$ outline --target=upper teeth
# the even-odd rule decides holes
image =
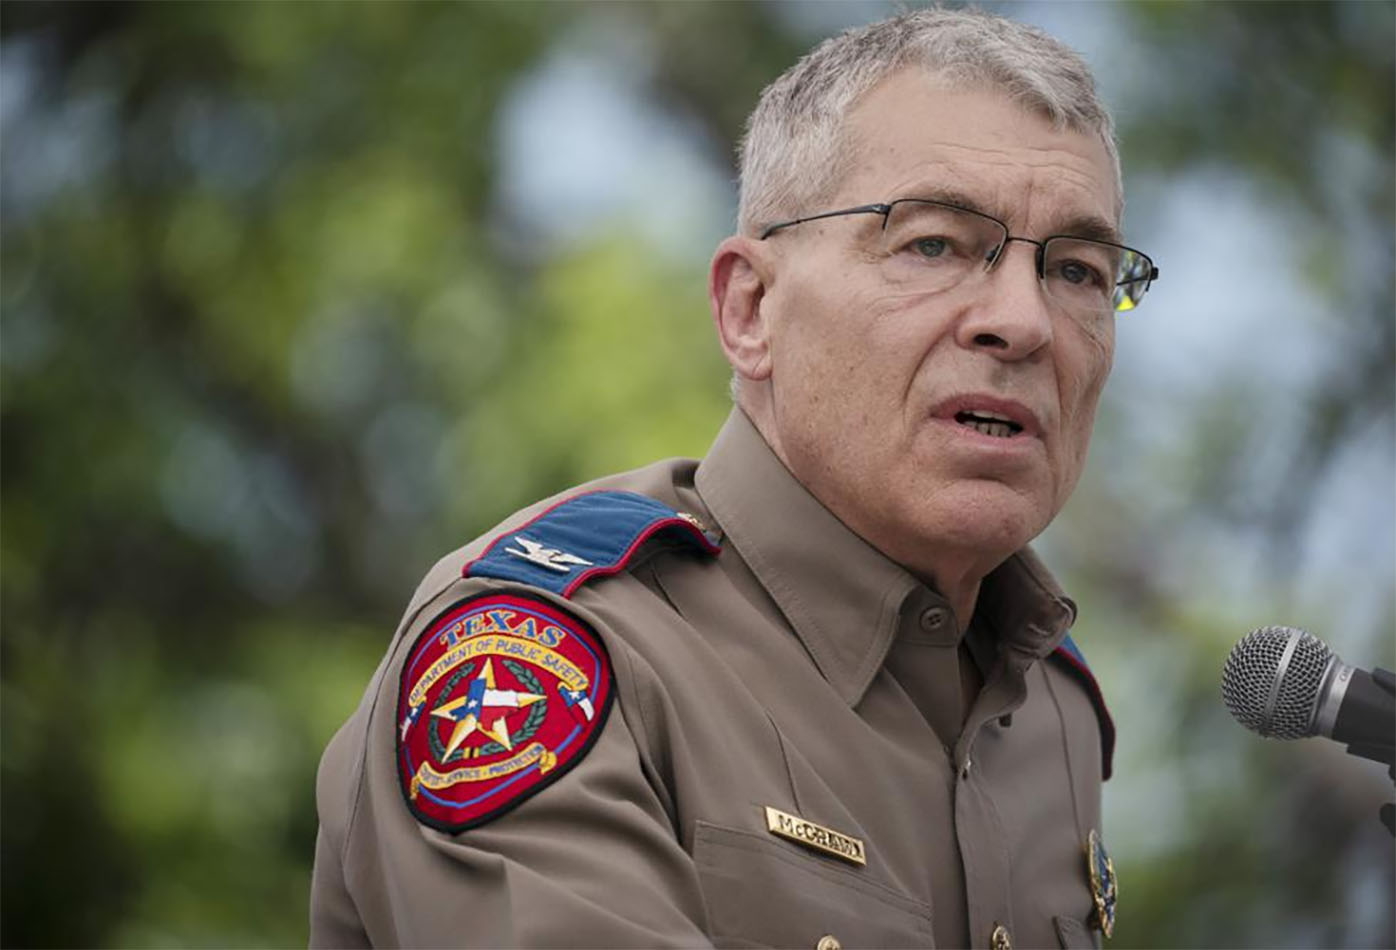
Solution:
[[[977,417],[984,419],[1009,423],[1014,423],[1014,420],[1006,416],[982,410],[974,409],[967,411]]]

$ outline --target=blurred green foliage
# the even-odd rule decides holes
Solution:
[[[563,242],[533,232],[499,205],[501,113],[511,93],[567,36],[621,24],[647,47],[646,94],[698,132],[729,147],[759,90],[816,38],[786,4],[6,4],[0,18],[0,942],[7,946],[289,946],[303,943],[314,826],[313,776],[320,749],[356,702],[417,578],[438,557],[526,503],[570,484],[662,456],[702,454],[727,409],[726,371],[708,325],[701,257],[676,261],[620,218]],[[1335,791],[1356,802],[1351,817],[1329,807],[1334,775],[1353,769],[1338,751],[1260,748],[1217,711],[1214,677],[1227,647],[1248,620],[1202,591],[1181,602],[1151,558],[1149,510],[1092,479],[1054,540],[1067,583],[1083,604],[1083,635],[1121,713],[1123,777],[1108,791],[1147,804],[1122,810],[1146,842],[1115,853],[1123,877],[1118,946],[1391,945],[1390,843],[1372,835],[1371,784],[1343,780]],[[1314,253],[1308,277],[1334,306],[1354,319],[1329,337],[1327,368],[1291,396],[1303,405],[1304,428],[1280,466],[1245,465],[1245,429],[1201,419],[1172,465],[1196,482],[1200,517],[1239,527],[1259,525],[1279,558],[1292,557],[1308,502],[1345,444],[1391,434],[1393,7],[1389,4],[1146,4],[1109,8],[1152,59],[1121,125],[1126,167],[1179,177],[1198,166],[1233,166],[1296,208],[1317,247],[1346,247],[1356,232],[1385,269],[1354,278],[1347,259]],[[1376,193],[1355,196],[1317,171],[1354,138],[1385,162]],[[847,22],[881,16],[883,7],[845,7]],[[1364,575],[1390,585],[1392,564]]]

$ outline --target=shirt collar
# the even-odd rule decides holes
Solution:
[[[696,486],[705,506],[726,537],[782,611],[823,676],[851,706],[857,704],[882,665],[904,618],[914,622],[932,608],[950,609],[943,598],[846,527],[789,472],[744,413],[735,407],[696,473]],[[986,578],[980,593],[980,604],[993,605],[988,617],[995,633],[1024,658],[1045,656],[1065,637],[1075,612],[1036,557],[1025,548]]]

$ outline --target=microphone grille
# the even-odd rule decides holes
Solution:
[[[1283,626],[1269,626],[1252,631],[1234,646],[1225,663],[1222,680],[1222,697],[1231,714],[1245,727],[1264,736],[1285,739],[1301,738],[1313,734],[1311,724],[1318,701],[1324,673],[1332,654],[1325,643],[1307,632]],[[1286,649],[1297,635],[1297,639],[1287,664],[1281,669]]]

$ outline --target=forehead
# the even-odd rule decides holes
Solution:
[[[1097,219],[1114,226],[1119,218],[1114,165],[1099,136],[1054,127],[1048,119],[1024,108],[999,91],[977,88],[957,89],[917,70],[903,70],[877,86],[852,110],[845,129],[853,160],[838,189],[840,200],[856,203],[917,196],[918,191],[964,193],[978,207],[1017,228],[1050,229],[1067,221]]]

